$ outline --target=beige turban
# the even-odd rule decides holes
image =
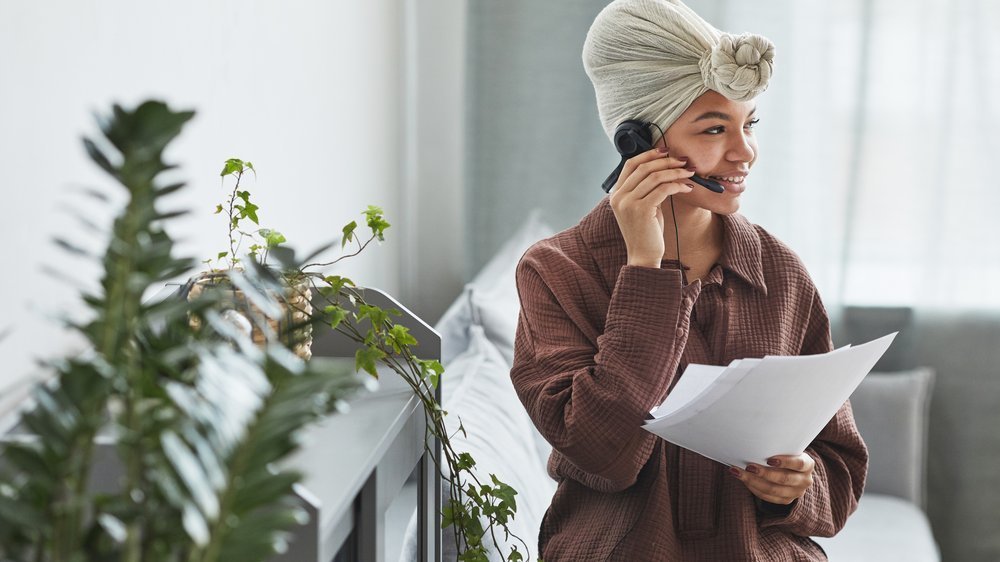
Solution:
[[[623,120],[636,119],[655,123],[665,131],[700,95],[710,89],[736,101],[750,100],[765,90],[772,73],[774,46],[767,38],[753,34],[733,35],[719,31],[678,0],[615,0],[603,9],[590,27],[583,50],[583,63],[595,89],[600,119],[610,139],[615,129]]]

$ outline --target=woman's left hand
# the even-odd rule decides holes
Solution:
[[[797,455],[778,455],[768,459],[769,467],[751,463],[743,470],[733,466],[729,469],[732,475],[741,480],[751,493],[759,499],[775,504],[786,505],[803,496],[808,488],[812,485],[815,462],[810,455],[804,453]]]

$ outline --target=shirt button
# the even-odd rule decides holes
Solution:
[[[689,297],[685,297],[681,300],[685,308],[691,307],[692,303],[692,299]]]
[[[731,287],[727,287],[725,290],[725,294],[727,297],[731,297],[734,293],[734,291]]]
[[[685,334],[685,330],[682,328],[677,328],[676,333],[676,337],[679,338],[683,338]]]

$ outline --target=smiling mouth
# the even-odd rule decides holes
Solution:
[[[719,181],[724,181],[724,182],[736,185],[742,184],[745,180],[747,176],[708,176],[708,179]]]

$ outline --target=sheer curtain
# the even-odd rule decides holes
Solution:
[[[788,243],[803,258],[834,317],[846,306],[905,307],[914,311],[912,324],[894,345],[905,366],[930,365],[938,371],[931,408],[928,511],[945,560],[997,560],[1000,555],[1000,472],[993,468],[1000,454],[1000,298],[1000,249],[993,225],[1000,171],[1000,8],[996,0],[686,0],[692,8],[721,29],[733,32],[753,31],[770,37],[776,44],[775,73],[768,91],[758,99],[760,158],[751,175],[741,212]],[[478,270],[534,207],[556,228],[571,226],[601,199],[600,183],[618,160],[600,127],[591,86],[582,68],[580,52],[589,24],[608,0],[469,2],[466,164],[468,244],[467,272]]]
[[[775,74],[769,88],[758,100],[760,157],[744,197],[743,213],[790,244],[804,258],[831,309],[841,304],[1000,310],[1000,289],[980,280],[1000,273],[1000,246],[992,242],[993,187],[1000,179],[994,166],[1000,157],[1000,43],[992,37],[1000,30],[1000,2],[989,0],[691,0],[687,3],[722,30],[759,32],[777,43]],[[599,126],[593,94],[580,62],[580,51],[588,26],[607,0],[533,2],[519,0],[501,3],[475,2],[469,5],[467,178],[470,246],[468,272],[483,264],[530,207],[541,207],[556,226],[569,226],[601,198],[597,185],[616,163],[615,155]]]
[[[728,30],[754,30],[772,37],[777,46],[775,79],[760,100],[761,161],[743,212],[787,241],[805,260],[829,304],[1000,310],[1000,289],[986,281],[1000,272],[1000,245],[994,244],[993,215],[1000,151],[1000,44],[991,37],[1000,30],[1000,4],[991,0],[881,0],[829,2],[792,0],[768,2],[705,2],[706,11],[717,13],[716,24]]]

